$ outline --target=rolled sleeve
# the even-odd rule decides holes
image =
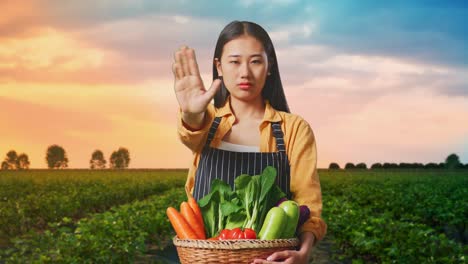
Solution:
[[[322,199],[320,182],[317,170],[317,156],[315,138],[312,130],[305,120],[300,120],[296,132],[297,133],[293,140],[291,140],[292,147],[288,148],[291,150],[289,155],[291,168],[291,191],[293,195],[293,199],[301,205],[306,205],[310,210],[310,217],[301,227],[299,232],[312,232],[316,238],[316,242],[322,240],[326,233],[327,229],[327,225],[321,217],[322,209]]]
[[[189,148],[193,152],[200,152],[206,140],[207,135],[210,128],[210,125],[214,119],[215,113],[213,105],[210,104],[207,109],[205,113],[204,123],[200,129],[196,130],[192,130],[183,122],[182,117],[182,113],[179,109],[178,124],[177,129],[179,138],[183,144]]]

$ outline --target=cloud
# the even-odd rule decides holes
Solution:
[[[467,94],[464,88],[468,86],[468,68],[425,63],[388,56],[371,56],[364,53],[360,54],[345,54],[325,46],[311,45],[281,45],[277,50],[277,55],[283,82],[286,86],[293,86],[297,94],[306,90],[320,91],[332,94],[340,93],[347,95],[357,92],[363,94],[376,96],[401,91],[406,91],[414,89],[424,91],[434,91],[446,95],[456,94],[462,96]]]
[[[468,13],[467,5],[460,2],[454,3],[439,3],[401,2],[375,3],[365,2],[357,4],[351,1],[345,1],[338,4],[332,1],[310,3],[306,9],[310,17],[314,17],[320,29],[320,33],[314,38],[313,43],[330,46],[348,53],[361,53],[365,52],[369,55],[380,55],[412,59],[425,63],[451,65],[465,65],[468,58],[468,53],[465,48],[467,40],[468,32],[463,22]]]
[[[319,126],[314,126],[319,149],[325,159],[321,162],[327,164],[333,161],[337,161],[343,165],[347,162],[356,162],[366,161],[369,167],[374,162],[442,162],[448,154],[454,152],[459,153],[464,151],[459,143],[464,141],[468,133],[468,125],[464,120],[468,113],[468,105],[464,99],[456,99],[419,91],[412,91],[386,95],[374,100],[354,111],[334,116],[332,121]],[[315,110],[315,104],[309,104],[313,106],[309,111]],[[327,104],[331,103],[326,101],[320,104]]]
[[[65,32],[52,28],[42,28],[32,35],[24,38],[8,38],[0,44],[0,82],[10,81],[29,82],[58,83],[104,84],[141,83],[151,79],[171,77],[172,73],[171,68],[174,51],[184,44],[195,48],[202,70],[210,70],[211,58],[217,36],[220,30],[220,24],[212,20],[197,20],[189,17],[165,16],[149,16],[104,23],[83,31]],[[191,26],[175,22],[182,20],[190,21]],[[192,30],[192,26],[206,30],[198,32]]]

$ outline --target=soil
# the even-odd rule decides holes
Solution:
[[[176,249],[171,243],[163,250],[157,250],[157,246],[147,245],[148,250],[145,255],[140,256],[135,262],[139,264],[146,263],[178,264],[179,262]],[[311,259],[309,263],[327,264],[352,263],[349,261],[342,261],[332,257],[338,253],[333,246],[333,237],[327,235],[323,240],[319,242],[313,250],[311,254]]]

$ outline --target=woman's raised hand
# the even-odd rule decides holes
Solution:
[[[198,116],[204,113],[208,105],[221,85],[221,79],[214,80],[209,90],[206,90],[200,75],[198,65],[196,59],[194,50],[185,46],[184,46],[175,52],[175,61],[172,68],[175,80],[174,87],[177,99],[182,112],[187,115]]]

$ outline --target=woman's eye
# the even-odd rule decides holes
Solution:
[[[239,62],[237,61],[230,61],[230,63],[237,64]]]
[[[261,63],[261,61],[259,60],[255,60],[251,62],[257,64]]]

